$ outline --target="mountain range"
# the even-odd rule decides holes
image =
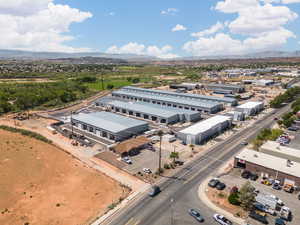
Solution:
[[[0,50],[0,59],[15,59],[32,60],[55,59],[72,59],[70,58],[76,59],[90,57],[112,59],[114,59],[139,62],[138,61],[144,62],[149,61],[163,61],[160,58],[142,55],[126,54],[110,54],[98,52],[74,53],[50,52],[35,52],[31,51],[11,50]],[[270,58],[279,58],[300,57],[300,51],[295,51],[291,52],[287,51],[263,51],[265,52],[260,52],[248,54],[240,55],[228,55],[218,56],[184,57],[169,59],[173,61],[180,60],[194,60],[217,59],[247,59]]]

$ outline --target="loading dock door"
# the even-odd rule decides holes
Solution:
[[[295,186],[295,181],[285,178],[284,181],[284,185],[288,184],[289,185]]]

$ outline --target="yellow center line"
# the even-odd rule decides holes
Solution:
[[[125,225],[130,225],[130,223],[134,221],[134,220],[133,216]]]

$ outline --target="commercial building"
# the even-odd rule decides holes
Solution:
[[[125,140],[133,136],[135,136],[149,129],[147,122],[134,119],[108,112],[97,112],[95,113],[73,115],[71,123],[72,122],[73,126],[79,129],[99,137],[105,138],[114,141],[120,141]]]
[[[208,90],[216,91],[220,90],[224,90],[231,91],[231,93],[241,93],[245,92],[245,88],[243,86],[237,85],[222,84],[218,84],[214,83],[216,84],[207,84],[206,87]]]
[[[216,113],[222,110],[223,109],[223,105],[219,103],[215,102],[207,101],[200,101],[196,99],[191,99],[175,97],[170,95],[164,95],[152,94],[140,92],[135,92],[127,91],[122,89],[117,91],[112,92],[112,96],[120,99],[132,101],[137,101],[169,107],[172,107],[178,109],[183,109],[205,113],[209,114],[212,113]]]
[[[267,142],[263,144],[260,148],[260,152],[278,157],[299,163],[300,163],[300,149],[296,149],[280,145],[280,143],[273,141],[267,141]]]
[[[192,122],[200,120],[201,116],[199,112],[195,111],[188,110],[182,109],[175,109],[175,108],[152,104],[144,102],[126,102],[115,100],[100,99],[96,104],[97,105],[105,107],[115,112],[124,114],[141,118],[159,123],[168,124],[173,124],[179,122]]]
[[[181,93],[177,93],[169,91],[157,90],[141,88],[134,87],[128,86],[129,87],[124,87],[121,89],[122,91],[138,93],[142,93],[150,95],[155,95],[173,97],[191,100],[196,100],[204,102],[214,102],[221,103],[225,105],[228,105],[233,106],[237,105],[237,100],[233,98],[228,98],[222,97],[224,98],[219,97],[202,95],[195,94]]]
[[[187,144],[201,144],[216,135],[220,133],[231,126],[232,121],[231,117],[219,115],[217,115],[205,120],[198,123],[178,132],[177,137]]]
[[[122,157],[127,156],[133,156],[139,154],[140,150],[147,147],[146,146],[151,142],[151,140],[143,136],[141,136],[127,140],[124,141],[113,147],[112,150],[116,153],[122,156]]]
[[[237,155],[235,157],[234,163],[235,167],[241,168],[252,172],[262,176],[263,177],[268,177],[279,180],[283,184],[290,184],[294,186],[300,186],[300,163],[292,161],[282,158],[260,152],[252,150],[245,149]]]
[[[234,121],[241,121],[245,120],[245,114],[243,112],[235,111],[231,111],[227,112],[223,115],[231,117],[233,120]]]
[[[236,110],[242,112],[247,116],[251,116],[256,114],[263,110],[264,106],[264,103],[262,102],[254,102],[251,101],[247,102],[241,105],[236,107]]]

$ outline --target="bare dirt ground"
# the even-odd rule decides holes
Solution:
[[[56,147],[22,135],[0,130],[1,141],[0,148],[0,224],[5,225],[21,225],[25,224],[32,225],[77,225],[82,224],[107,210],[107,206],[113,202],[117,202],[120,197],[126,197],[128,193],[128,189],[120,186],[116,181],[94,170],[87,167],[64,152]]]

